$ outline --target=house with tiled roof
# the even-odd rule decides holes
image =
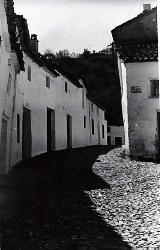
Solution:
[[[105,111],[88,96],[86,88],[82,79],[75,79],[54,62],[52,54],[42,55],[39,53],[38,46],[39,41],[36,34],[30,35],[28,27],[27,20],[21,15],[14,14],[14,7],[13,0],[3,1],[0,4],[0,73],[1,77],[0,82],[0,174],[5,174],[17,163],[22,160],[23,161],[40,154],[57,150],[95,145],[107,145],[107,124],[105,118]]]
[[[159,84],[158,61],[158,45],[157,22],[157,7],[151,9],[151,5],[144,5],[144,11],[136,17],[119,26],[112,30],[112,34],[114,41],[117,53],[119,72],[121,87],[121,95],[125,133],[125,148],[132,158],[151,158],[156,159],[160,153],[160,130],[159,95]]]

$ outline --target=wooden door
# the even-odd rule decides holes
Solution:
[[[67,115],[67,148],[72,148],[72,117],[69,115]]]
[[[55,111],[49,108],[47,108],[47,150],[48,152],[56,150],[55,149]]]
[[[23,114],[22,131],[22,159],[25,160],[29,158],[31,158],[32,152],[31,153],[32,149],[32,141],[31,124],[31,111],[29,109],[25,108],[23,108]]]

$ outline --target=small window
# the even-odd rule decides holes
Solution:
[[[86,116],[84,116],[84,128],[86,128]]]
[[[31,81],[31,66],[28,66],[28,80]]]
[[[97,106],[97,115],[99,115],[99,108]]]
[[[92,128],[92,135],[94,135],[94,120],[92,118],[91,122]]]
[[[50,77],[48,76],[46,76],[46,87],[50,88]]]
[[[107,132],[110,133],[110,128],[111,127],[107,126]]]
[[[66,81],[65,83],[65,91],[67,94],[68,90],[68,85]]]
[[[83,88],[82,93],[82,106],[84,110],[85,104],[85,93]]]
[[[151,97],[158,97],[159,95],[159,80],[152,80],[150,81],[151,85]]]
[[[20,116],[21,115],[17,114],[17,143],[20,143]]]
[[[91,103],[91,109],[93,113],[93,103]]]
[[[102,138],[104,138],[104,125],[102,125]]]

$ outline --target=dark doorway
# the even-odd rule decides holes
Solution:
[[[2,119],[1,137],[0,148],[0,174],[5,174],[6,165],[7,149],[7,121],[4,119]]]
[[[67,148],[72,148],[72,117],[71,116],[67,114]]]
[[[56,150],[55,149],[55,111],[49,108],[47,108],[47,150],[48,152]]]
[[[122,144],[122,137],[115,137],[115,145],[117,146],[121,146]]]
[[[111,136],[107,136],[107,145],[109,145],[110,147],[111,143]]]
[[[31,158],[32,141],[31,124],[31,111],[29,109],[25,108],[23,108],[23,114],[22,131],[22,159],[24,160],[30,158]]]

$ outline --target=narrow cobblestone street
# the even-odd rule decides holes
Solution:
[[[116,233],[113,227],[106,223],[98,213],[93,210],[93,204],[85,192],[88,191],[101,189],[110,190],[110,185],[92,172],[92,167],[99,155],[106,154],[109,149],[105,147],[91,147],[89,148],[81,149],[65,150],[53,153],[48,156],[44,155],[34,159],[27,163],[18,166],[12,171],[8,177],[1,177],[0,187],[1,205],[1,232],[2,236],[1,244],[3,250],[52,250],[56,249],[63,250],[85,250],[108,249],[132,249],[122,238],[120,234]]]

